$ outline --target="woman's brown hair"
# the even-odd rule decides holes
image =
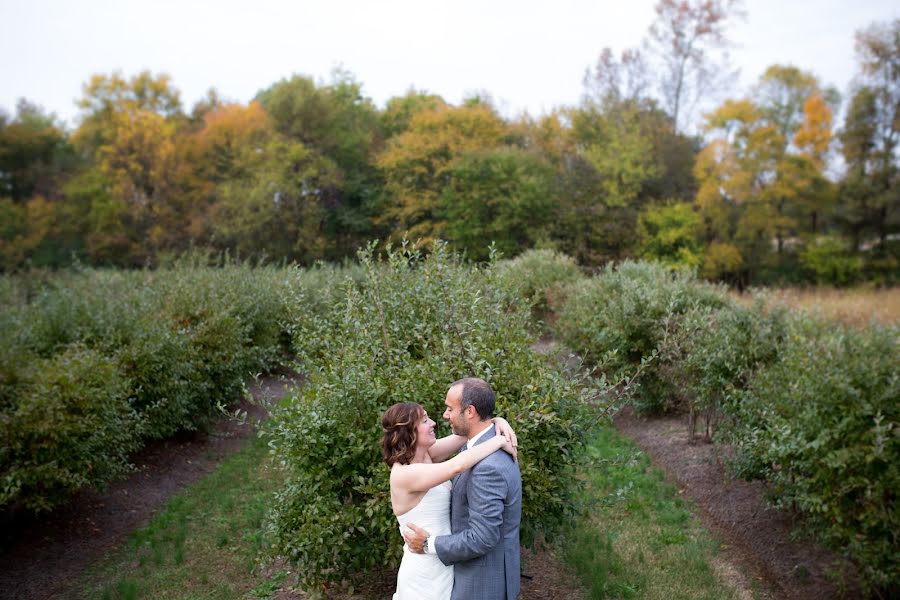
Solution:
[[[417,438],[417,427],[424,413],[421,406],[412,402],[405,402],[392,405],[386,410],[382,418],[382,426],[384,434],[380,443],[384,460],[390,467],[395,463],[409,464],[415,454]]]

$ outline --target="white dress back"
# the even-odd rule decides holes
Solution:
[[[435,554],[414,554],[404,543],[404,553],[398,574],[397,589],[392,600],[449,600],[453,586],[453,567],[444,565]],[[450,505],[451,483],[448,481],[429,490],[415,507],[397,518],[401,533],[408,522],[428,531],[431,537],[450,534]]]

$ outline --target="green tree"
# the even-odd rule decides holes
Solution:
[[[74,165],[74,156],[63,126],[56,121],[55,115],[47,114],[39,107],[22,98],[16,106],[16,117],[11,119],[0,111],[0,196],[5,196],[16,202],[25,202],[36,194],[48,198],[58,199],[61,182]]]
[[[407,130],[412,119],[415,115],[424,111],[432,111],[449,106],[440,96],[410,89],[407,94],[390,98],[387,102],[384,110],[379,115],[381,126],[385,139],[389,139]]]
[[[491,109],[484,105],[445,107],[416,113],[412,118],[406,131],[392,138],[378,157],[376,162],[385,180],[385,199],[380,221],[397,238],[405,236],[427,242],[445,236],[446,219],[442,214],[441,197],[450,182],[453,168],[466,154],[493,150],[505,145],[508,128],[505,122]]]
[[[18,102],[15,119],[0,112],[0,202],[3,206],[3,226],[0,230],[0,270],[12,270],[26,263],[38,266],[59,266],[70,262],[73,254],[81,254],[81,235],[78,226],[78,216],[64,200],[62,189],[65,181],[78,167],[78,161],[63,127],[52,114],[47,114],[39,107],[23,99]]]
[[[220,184],[217,191],[219,201],[213,213],[214,242],[218,245],[234,249],[243,255],[266,255],[272,258],[294,260],[304,264],[310,264],[325,255],[327,240],[326,231],[325,192],[336,183],[337,169],[334,163],[299,142],[276,135],[262,147],[245,146],[240,157],[238,170],[246,175],[230,179]]]
[[[647,199],[641,195],[646,184],[661,171],[654,158],[654,149],[649,135],[644,131],[641,108],[634,102],[617,102],[608,99],[601,104],[589,100],[564,115],[571,125],[566,130],[571,140],[559,168],[563,180],[560,185],[561,209],[556,236],[562,240],[572,235],[572,242],[561,245],[561,249],[587,264],[601,264],[609,260],[621,259],[633,249],[635,241],[633,233],[641,203]]]
[[[639,255],[644,258],[655,260],[672,267],[695,268],[700,266],[703,256],[703,247],[698,236],[703,221],[690,202],[682,202],[660,206],[650,206],[641,212],[638,221],[638,235],[640,239]]]
[[[470,258],[483,261],[488,258],[489,243],[493,241],[504,256],[513,256],[541,241],[547,240],[547,226],[552,220],[554,205],[551,193],[552,169],[538,157],[515,147],[503,147],[498,149],[465,154],[448,169],[449,183],[442,192],[439,199],[438,218],[446,224],[444,231],[446,239],[465,251]]]
[[[338,258],[348,256],[373,233],[373,221],[382,185],[379,172],[374,165],[374,158],[382,143],[381,125],[378,114],[371,100],[363,95],[361,84],[348,72],[337,69],[328,84],[318,85],[310,78],[298,75],[279,82],[258,94],[257,98],[271,117],[277,131],[325,157],[338,167],[338,177],[331,179],[331,189],[321,190],[327,205],[325,227],[331,244],[325,247],[323,257]]]
[[[897,153],[900,140],[900,18],[889,23],[875,24],[856,34],[856,45],[859,73],[840,139],[847,172],[840,185],[838,204],[838,221],[851,238],[853,249],[858,251],[869,237],[877,240],[879,254],[896,266],[896,257],[891,257],[887,242],[890,234],[900,232],[900,158]]]

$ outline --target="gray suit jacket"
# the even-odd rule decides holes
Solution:
[[[521,514],[521,477],[518,465],[506,451],[498,450],[471,469],[454,478],[451,499],[451,534],[434,538],[434,547],[439,559],[446,565],[454,565],[454,584],[451,600],[515,600],[519,594],[520,578],[519,530]],[[493,428],[475,443],[481,443],[495,435]]]

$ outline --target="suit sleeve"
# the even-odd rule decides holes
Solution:
[[[435,550],[442,563],[449,565],[481,556],[487,553],[500,541],[505,498],[507,490],[507,482],[493,461],[486,460],[476,465],[468,482],[469,528],[452,534],[436,537],[434,543]]]

